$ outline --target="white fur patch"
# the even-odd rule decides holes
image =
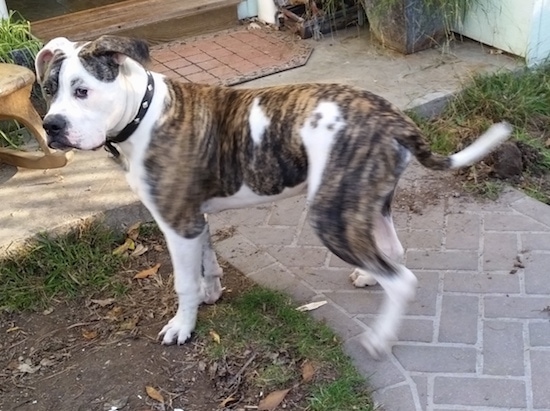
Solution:
[[[260,144],[262,140],[266,130],[270,124],[270,119],[266,116],[259,103],[259,98],[254,98],[252,106],[250,112],[249,119],[249,123],[251,134],[252,139],[256,145]]]
[[[175,315],[162,329],[159,334],[163,343],[168,345],[173,343],[184,344],[189,338],[195,327],[198,309],[203,297],[201,293],[201,258],[203,245],[209,235],[206,230],[196,238],[190,239],[185,238],[177,233],[161,219],[156,219],[165,237],[172,262],[174,274],[174,286],[178,299],[178,307]]]
[[[300,134],[308,156],[308,200],[312,200],[316,193],[321,182],[322,176],[336,136],[339,131],[345,126],[339,106],[335,103],[331,102],[321,102],[313,112],[311,116],[307,118],[304,125],[300,131]]]
[[[205,202],[201,207],[201,211],[205,213],[214,213],[229,209],[241,208],[279,200],[297,195],[304,190],[305,183],[303,183],[291,188],[285,188],[280,194],[268,196],[264,195],[260,195],[254,192],[245,183],[234,195],[227,197],[215,197]]]

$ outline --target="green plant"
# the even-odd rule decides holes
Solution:
[[[7,18],[0,18],[0,63],[22,64],[28,67],[32,67],[34,58],[43,44],[37,38],[32,35],[30,23],[15,12],[11,11]],[[22,143],[20,132],[21,127],[16,121],[4,121],[0,123],[0,146],[8,146],[14,148],[20,147]]]
[[[5,63],[14,63],[13,52],[15,50],[25,50],[34,57],[40,49],[42,44],[37,38],[32,35],[31,30],[30,22],[24,19],[14,11],[11,11],[6,19],[0,19],[0,62]]]
[[[4,121],[0,121],[0,146],[7,146],[13,148],[19,148],[23,143],[23,137],[21,133],[22,128],[16,120],[10,121],[6,120]]]

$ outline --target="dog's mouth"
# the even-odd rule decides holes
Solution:
[[[50,141],[52,142],[48,142],[48,146],[53,149],[63,151],[68,151],[76,147],[71,146],[62,142],[56,141]]]
[[[72,144],[68,141],[64,140],[58,141],[60,140],[54,140],[52,141],[48,141],[48,146],[53,149],[61,151],[69,151],[73,149],[82,150],[82,148],[76,145]],[[97,146],[92,148],[90,148],[84,149],[84,150],[89,151],[95,151],[103,147],[104,143],[102,143]]]

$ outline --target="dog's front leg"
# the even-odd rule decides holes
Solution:
[[[208,226],[195,238],[186,238],[168,226],[161,226],[166,239],[173,266],[174,276],[174,285],[178,300],[178,306],[176,314],[159,333],[163,344],[183,344],[189,339],[195,327],[198,308],[203,298],[201,291],[201,276],[203,247],[208,238]]]
[[[212,246],[208,223],[207,222],[206,231],[206,238],[203,243],[202,262],[202,271],[201,287],[203,298],[203,302],[207,304],[213,304],[219,299],[222,293],[221,278],[223,275],[223,271],[219,264],[215,253]]]

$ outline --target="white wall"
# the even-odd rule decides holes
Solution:
[[[8,12],[7,7],[5,1],[6,0],[0,0],[0,18],[4,18],[8,17]]]
[[[536,0],[535,3],[533,18],[532,23],[530,40],[528,46],[526,59],[528,64],[531,65],[537,64],[543,62],[550,62],[550,0]]]
[[[471,38],[513,54],[524,57],[529,65],[537,64],[550,56],[550,0],[479,0],[468,13],[463,25],[456,30],[460,33]]]

